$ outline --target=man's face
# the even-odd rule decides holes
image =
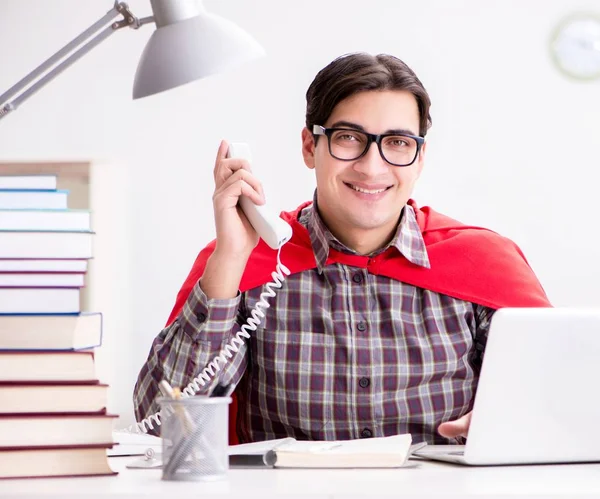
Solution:
[[[372,143],[366,154],[357,160],[349,161],[337,160],[329,154],[327,137],[321,135],[315,147],[311,132],[304,128],[303,133],[303,154],[306,165],[315,170],[319,212],[332,231],[363,231],[378,230],[388,233],[395,229],[402,209],[412,194],[415,183],[423,167],[425,144],[414,163],[406,167],[392,166],[382,158],[376,144]],[[418,135],[420,122],[417,101],[411,93],[406,91],[365,91],[354,95],[338,103],[327,122],[318,124],[327,128],[334,127],[354,128],[350,124],[361,127],[366,132],[377,134],[388,133],[393,130],[403,130],[413,135]]]

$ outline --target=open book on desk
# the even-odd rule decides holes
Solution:
[[[293,438],[287,438],[229,446],[229,463],[232,468],[263,467],[286,468],[394,468],[404,466],[411,455],[426,445],[422,444],[411,445],[412,441],[410,434],[396,436],[344,441],[298,441]],[[117,444],[109,451],[108,456],[146,456],[129,464],[127,468],[161,468],[160,438],[147,435],[129,434],[121,432],[113,432],[114,440]]]
[[[287,438],[233,446],[229,448],[229,462],[232,467],[264,467],[287,468],[395,468],[404,466],[412,452],[422,447],[421,443],[411,447],[412,440],[410,433],[396,436],[340,441],[298,441],[293,438]]]

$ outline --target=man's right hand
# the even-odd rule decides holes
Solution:
[[[455,420],[446,422],[439,425],[438,430],[439,434],[445,437],[450,439],[454,439],[460,437],[467,438],[471,420],[472,411]]]
[[[237,158],[226,158],[229,145],[226,141],[222,141],[218,151],[214,169],[215,190],[213,196],[213,205],[216,230],[216,248],[208,259],[199,285],[209,299],[230,299],[236,296],[248,260],[254,248],[258,243],[259,237],[238,205],[240,195],[248,196],[251,201],[259,205],[264,204],[264,196],[261,184],[251,173],[248,161]]]
[[[247,160],[238,158],[227,158],[229,145],[224,139],[220,144],[215,163],[214,172],[215,190],[213,196],[213,205],[216,230],[216,242],[215,253],[223,258],[232,259],[242,259],[245,263],[259,241],[259,236],[251,225],[238,204],[239,196],[244,195],[257,205],[262,205],[265,201],[262,185],[252,174],[250,165]]]

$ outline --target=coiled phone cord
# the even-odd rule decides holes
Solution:
[[[252,311],[247,321],[230,341],[220,352],[182,391],[182,399],[193,396],[212,379],[233,356],[250,336],[249,331],[255,331],[265,315],[264,311],[270,306],[268,299],[276,295],[275,289],[281,288],[286,276],[290,275],[290,270],[281,263],[280,256],[281,246],[277,254],[277,267],[271,274],[273,281],[266,284],[266,290],[261,293],[259,300]],[[164,409],[155,413],[143,420],[119,431],[130,433],[145,433],[154,428],[154,425],[160,426],[162,421],[171,415]]]

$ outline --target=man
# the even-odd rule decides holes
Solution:
[[[232,441],[256,441],[291,436],[301,439],[332,440],[411,433],[414,442],[455,443],[466,435],[490,320],[496,308],[507,306],[549,306],[548,300],[522,254],[513,243],[486,229],[467,227],[428,208],[421,209],[409,198],[424,166],[427,147],[424,137],[431,123],[429,96],[415,74],[400,59],[387,55],[351,54],[337,59],[317,74],[307,93],[306,127],[302,131],[302,153],[306,166],[315,171],[317,187],[312,202],[282,216],[292,225],[294,236],[281,250],[281,262],[293,270],[270,301],[264,318],[230,360],[196,384],[201,393],[209,393],[216,383],[236,385],[237,413]],[[226,159],[227,142],[221,143],[214,168],[214,207],[216,239],[200,253],[183,287],[166,328],[156,338],[135,387],[135,408],[138,421],[156,411],[157,382],[164,378],[174,386],[185,387],[216,357],[247,321],[266,288],[277,262],[277,253],[264,245],[237,205],[240,194],[261,205],[265,200],[261,185],[244,159]]]

